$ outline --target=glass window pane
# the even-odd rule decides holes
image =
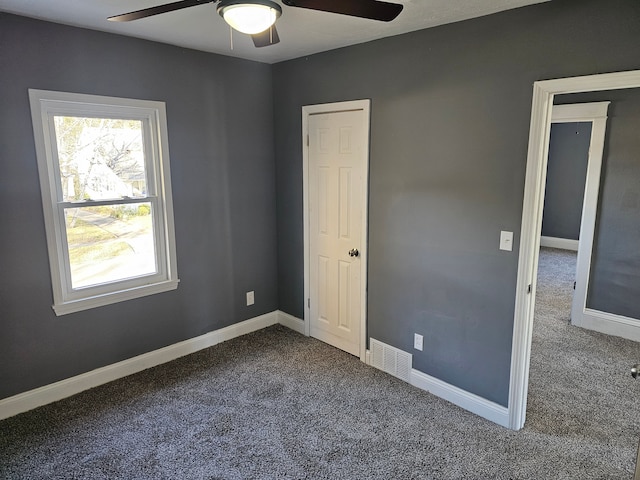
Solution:
[[[69,116],[55,116],[54,119],[63,201],[99,200],[146,196],[147,191],[144,156],[142,122],[138,120],[75,117]]]
[[[72,288],[79,288],[107,283],[156,273],[157,269],[152,221],[152,207],[150,202],[131,204],[73,208],[65,208],[66,229],[70,263]]]

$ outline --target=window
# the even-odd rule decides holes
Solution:
[[[53,288],[55,314],[60,315],[174,289],[178,284],[176,264],[165,107],[163,102],[156,102],[36,90],[29,90]]]

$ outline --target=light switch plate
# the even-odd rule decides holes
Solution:
[[[423,350],[423,336],[416,333],[415,335],[414,333],[414,348],[421,351]]]
[[[513,247],[513,232],[507,231],[501,231],[500,238],[500,250],[508,251],[512,251]]]
[[[253,305],[255,302],[254,291],[251,291],[246,293],[246,302],[247,306]]]

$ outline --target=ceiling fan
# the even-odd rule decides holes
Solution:
[[[109,17],[110,21],[126,22],[199,5],[211,3],[218,3],[217,11],[231,27],[243,33],[251,35],[256,47],[262,47],[278,43],[279,39],[274,23],[283,11],[280,5],[272,0],[182,0],[180,1]],[[376,0],[281,0],[284,5],[346,15],[387,22],[396,18],[403,9],[403,5]]]

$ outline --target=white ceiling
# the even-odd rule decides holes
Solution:
[[[282,5],[283,14],[277,22],[280,44],[255,49],[251,37],[233,32],[233,51],[230,47],[229,28],[218,14],[213,3],[193,7],[127,23],[109,22],[106,17],[172,2],[176,0],[0,0],[0,11],[71,25],[147,39],[199,50],[268,63],[273,63],[372,40],[494,13],[531,4],[542,3],[548,0],[386,0],[405,5],[403,11],[394,21],[386,23]]]

